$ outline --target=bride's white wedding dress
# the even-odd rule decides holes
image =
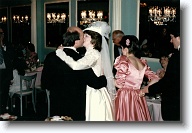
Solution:
[[[100,88],[102,89],[97,90],[91,87],[87,86],[86,95],[86,121],[113,121],[114,119],[113,105],[112,102],[111,97],[110,97],[106,87]],[[77,70],[86,69],[91,67],[96,75],[99,76],[103,73],[101,59],[101,54],[98,50],[92,49],[94,48],[90,46],[89,48],[86,48],[87,52],[86,52],[84,57],[83,58],[78,60],[79,61],[74,61],[71,57],[66,55],[61,49],[56,50],[56,53],[58,57],[59,57],[69,65],[73,70]]]

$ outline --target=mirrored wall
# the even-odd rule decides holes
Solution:
[[[24,5],[26,6],[21,6],[11,7],[11,24],[12,30],[11,35],[12,43],[15,44],[26,43],[31,42],[31,6],[29,5]]]
[[[46,47],[54,47],[54,48],[63,43],[63,39],[62,37],[63,35],[66,31],[69,26],[69,2],[58,2],[56,3],[45,3],[45,32],[46,36],[45,37]]]
[[[102,21],[109,22],[109,0],[104,0],[100,1],[96,0],[78,0],[77,4],[78,8],[77,6],[78,12],[77,10],[78,27],[80,27],[82,29],[86,28],[88,25],[89,24],[95,21]]]
[[[7,42],[8,40],[8,24],[7,20],[8,16],[8,11],[7,13],[8,9],[7,7],[3,8],[0,8],[0,27],[3,29],[4,33],[4,42]]]

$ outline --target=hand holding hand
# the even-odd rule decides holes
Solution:
[[[62,49],[63,51],[64,48],[62,44],[60,46],[59,45],[57,49]]]

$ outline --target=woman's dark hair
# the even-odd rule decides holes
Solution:
[[[80,40],[80,36],[78,32],[76,31],[74,32],[66,32],[63,36],[63,42],[64,40],[63,45],[66,46],[74,46],[76,40]]]
[[[83,32],[91,36],[92,40],[91,41],[92,44],[94,44],[94,49],[98,50],[100,53],[102,46],[102,36],[98,33],[90,30],[86,30]]]
[[[124,48],[128,48],[129,49],[129,53],[131,53],[135,55],[136,57],[140,58],[140,51],[141,53],[139,46],[139,41],[137,37],[133,35],[127,35],[123,36],[120,42],[120,45]]]
[[[31,52],[35,52],[35,47],[33,43],[29,43],[28,42],[27,47]]]

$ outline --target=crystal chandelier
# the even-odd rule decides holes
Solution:
[[[28,23],[29,18],[28,15],[22,16],[17,15],[13,15],[13,23]]]
[[[164,7],[153,6],[149,8],[149,20],[154,22],[154,24],[163,24],[165,22],[175,22],[176,20],[176,9],[177,8],[173,7],[166,6]]]
[[[54,13],[47,13],[47,23],[65,23],[66,15],[65,13],[56,13],[58,14]]]
[[[81,12],[81,20],[83,21],[80,21],[80,25],[87,24],[89,24],[96,21],[102,21],[103,19],[103,11],[97,11],[97,18],[94,16],[96,16],[95,11],[91,10],[88,11],[88,13],[89,17],[87,19],[87,11],[85,10]]]
[[[1,17],[1,19],[0,23],[6,23],[7,19],[6,16],[2,16],[4,17]]]

